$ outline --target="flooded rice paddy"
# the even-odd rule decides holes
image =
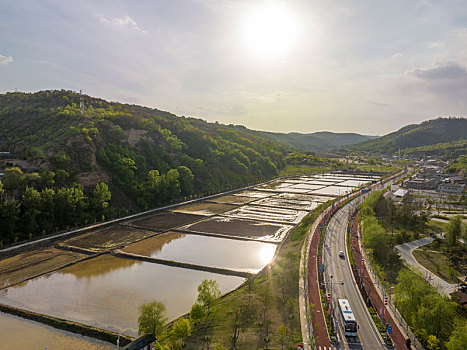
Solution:
[[[183,205],[89,232],[62,242],[55,248],[40,249],[0,261],[0,303],[70,320],[117,332],[135,336],[137,332],[138,307],[141,303],[156,300],[164,303],[170,320],[188,312],[197,297],[197,287],[203,279],[215,279],[224,294],[243,284],[245,278],[117,257],[107,254],[95,257],[62,249],[70,246],[86,249],[90,252],[110,252],[119,250],[139,256],[209,267],[255,273],[269,263],[274,256],[277,246],[303,217],[322,203],[349,192],[375,179],[374,177],[344,176],[323,174],[279,180],[238,192]],[[0,314],[0,338],[16,345],[34,349],[37,344],[43,344],[40,339],[53,339],[54,346],[48,345],[49,349],[110,348],[104,343],[92,342],[91,347],[86,344],[90,340],[11,316]],[[31,329],[30,334],[39,341],[31,345],[29,336],[21,337],[24,327]],[[3,325],[10,322],[15,325],[12,329]]]
[[[167,211],[162,213],[153,214],[137,219],[130,221],[129,224],[139,227],[153,230],[160,231],[176,228],[176,227],[204,219],[206,218],[200,215],[196,215],[180,213],[176,213]]]
[[[63,331],[32,321],[13,316],[8,314],[0,313],[0,330],[1,348],[5,349],[52,350],[81,350],[85,349],[104,350],[116,349],[116,346],[105,342]]]
[[[65,245],[72,246],[86,249],[97,252],[114,248],[114,249],[138,240],[153,236],[156,232],[139,228],[134,228],[123,225],[114,225],[114,226],[99,230],[98,230],[72,238],[62,243]]]
[[[272,223],[256,221],[231,217],[224,217],[218,216],[190,225],[183,227],[183,229],[188,231],[213,234],[226,235],[233,237],[237,237],[274,242],[280,242],[291,229],[294,226],[278,223]]]
[[[225,203],[219,204],[220,203],[200,202],[193,203],[181,206],[171,211],[178,213],[192,214],[197,215],[210,216],[222,213],[233,209],[239,206]]]
[[[141,303],[157,300],[165,304],[168,316],[171,320],[188,312],[198,296],[197,287],[204,279],[213,279],[217,281],[222,292],[227,292],[239,286],[244,280],[243,278],[223,275],[119,258],[107,254],[76,264],[7,289],[0,290],[0,303],[71,320],[108,330],[136,336],[137,330],[138,307]]]
[[[212,267],[217,267],[246,272],[256,273],[271,261],[277,248],[276,244],[211,237],[173,232],[169,232],[130,245],[122,251],[126,252],[161,259]]]

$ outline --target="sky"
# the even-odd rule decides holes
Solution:
[[[465,0],[434,1],[400,0],[294,0],[290,1],[260,0],[36,0],[0,0],[0,93],[18,90],[28,92],[57,89],[73,90],[112,101],[144,105],[182,115],[228,124],[239,124],[258,130],[305,133],[318,131],[351,132],[380,136],[406,125],[438,117],[467,116],[467,8]]]

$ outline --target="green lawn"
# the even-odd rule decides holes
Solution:
[[[433,247],[429,245],[430,246],[425,246],[418,249],[414,250],[413,254],[417,261],[423,266],[435,274],[439,277],[450,283],[457,283],[458,281],[457,277],[461,277],[461,273],[452,267],[448,259],[445,254],[441,251],[433,249]]]

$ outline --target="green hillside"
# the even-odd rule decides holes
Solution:
[[[432,156],[436,156],[448,159],[455,159],[459,156],[467,154],[467,139],[459,139],[459,140],[443,143],[438,143],[433,145],[408,148],[404,149],[400,154],[411,156],[419,157]]]
[[[272,178],[290,162],[294,162],[297,157],[287,158],[291,150],[278,142],[218,124],[191,118],[185,118],[155,109],[106,101],[83,95],[84,107],[80,109],[80,94],[63,91],[43,91],[29,94],[17,92],[0,95],[0,151],[12,153],[0,155],[0,173],[4,173],[0,183],[0,244],[23,239],[65,228],[154,207],[191,197],[219,192]],[[309,163],[313,163],[314,155],[306,155]],[[318,163],[325,160],[315,158]]]
[[[349,145],[359,143],[376,138],[376,136],[369,136],[352,133],[315,132],[315,133],[304,134],[300,133],[280,133],[261,131],[250,130],[246,129],[249,132],[262,137],[266,137],[293,148],[306,151],[324,151],[334,149],[345,145]],[[238,129],[245,129],[243,126],[234,126]]]
[[[403,150],[418,147],[428,146],[462,140],[467,138],[467,118],[439,118],[424,122],[420,124],[415,124],[406,126],[397,131],[376,139],[367,141],[347,147],[349,150],[383,153],[388,154],[392,154],[400,149]]]

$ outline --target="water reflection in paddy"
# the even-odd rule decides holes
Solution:
[[[117,258],[109,255],[103,255],[34,279],[14,287],[0,291],[0,303],[11,305],[33,311],[68,319],[114,331],[137,336],[138,307],[141,303],[156,300],[165,303],[169,319],[173,319],[189,311],[197,296],[197,287],[203,279],[216,279],[223,293],[235,288],[243,282],[243,278],[165,266],[156,264]]]
[[[229,239],[177,233],[170,232],[165,234],[161,235],[138,242],[128,246],[124,251],[136,254],[148,256],[160,259],[171,260],[199,265],[226,268],[241,271],[256,273],[273,259],[276,248],[276,244],[258,242]]]
[[[8,314],[0,313],[0,329],[1,349],[25,349],[32,350],[55,349],[80,350],[84,349],[105,350],[115,349],[115,345],[68,332],[63,331],[38,323],[29,320],[25,320]]]

